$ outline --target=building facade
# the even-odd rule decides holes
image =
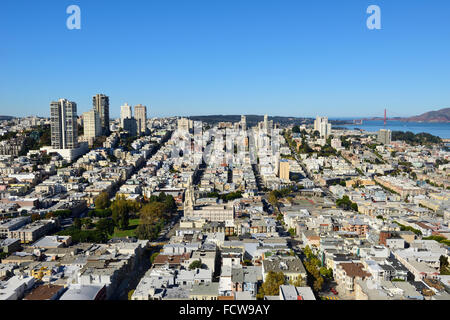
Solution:
[[[110,132],[109,127],[109,97],[103,94],[98,94],[93,97],[93,109],[96,110],[99,115],[102,131],[102,135],[108,136]]]
[[[78,148],[78,135],[77,112],[77,105],[75,102],[71,102],[65,99],[61,99],[58,101],[50,103],[51,119],[51,144],[54,149],[74,149]]]

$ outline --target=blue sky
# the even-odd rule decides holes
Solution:
[[[48,117],[50,101],[63,97],[78,103],[78,114],[90,109],[92,96],[99,92],[110,96],[111,117],[117,117],[122,103],[148,105],[150,116],[221,114],[261,114],[295,116],[310,116],[323,115],[334,117],[382,116],[384,107],[388,107],[388,117],[413,115],[450,106],[450,0],[393,0],[389,1],[341,0],[141,0],[82,0],[44,0],[40,1],[2,0],[0,4],[0,114],[22,116],[32,114]],[[372,4],[380,5],[382,30],[368,30],[366,26],[366,8]],[[66,9],[71,3],[81,7],[81,30],[67,30],[66,25]]]

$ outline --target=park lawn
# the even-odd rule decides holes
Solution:
[[[119,230],[116,226],[115,229],[114,234],[108,237],[109,239],[117,237],[127,237],[127,236],[131,237],[136,236],[135,232],[137,227],[139,224],[140,219],[130,219],[128,228],[125,230]]]

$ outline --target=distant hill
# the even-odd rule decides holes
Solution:
[[[229,122],[239,122],[241,119],[241,115],[208,115],[204,116],[191,116],[187,118],[196,121],[200,121],[208,123]],[[284,125],[288,125],[295,124],[293,125],[308,124],[312,124],[315,119],[311,118],[289,117],[277,116],[269,116],[268,119],[280,124]],[[248,126],[255,126],[258,122],[262,122],[264,120],[264,116],[260,115],[246,115],[246,122]],[[329,122],[333,124],[348,124],[348,121],[330,120]]]
[[[439,122],[450,123],[450,108],[445,108],[440,110],[427,112],[421,115],[401,119],[401,121],[412,122]]]
[[[8,120],[8,121],[13,119],[15,117],[9,116],[4,116],[0,115],[0,121],[4,120]]]
[[[409,122],[413,122],[444,123],[450,123],[450,108],[445,108],[440,110],[427,112],[423,114],[417,116],[407,117],[394,117],[388,118],[388,120],[397,121]],[[362,120],[383,120],[383,118],[381,117],[373,117],[375,118],[365,119]]]

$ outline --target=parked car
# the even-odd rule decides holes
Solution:
[[[333,288],[332,287],[330,291],[335,295],[338,295],[338,292]]]

